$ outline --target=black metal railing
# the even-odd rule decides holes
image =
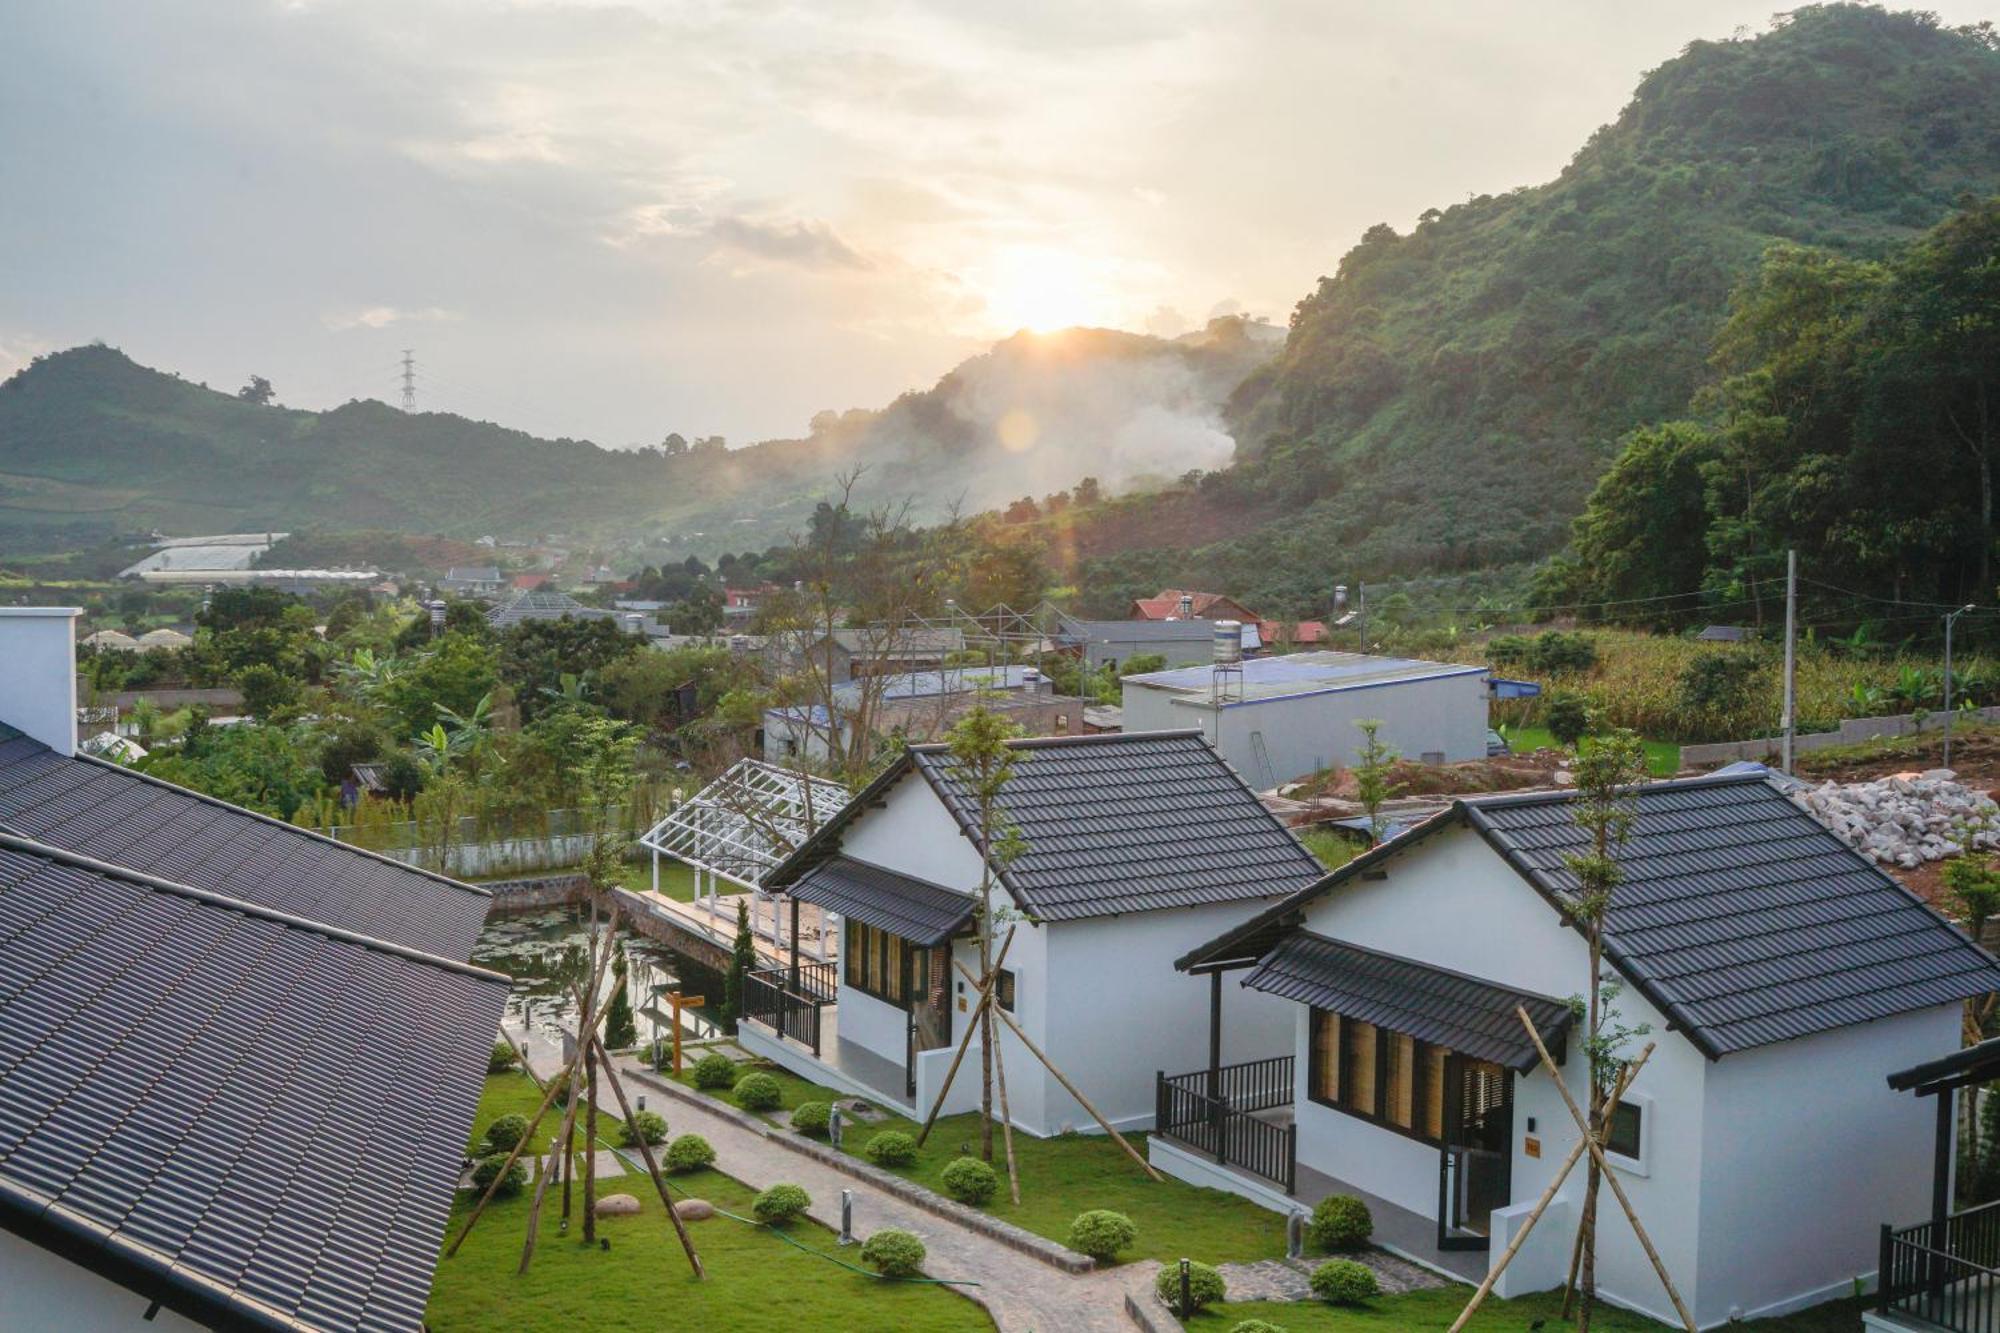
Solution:
[[[1282,1187],[1288,1195],[1296,1186],[1296,1124],[1276,1124],[1254,1114],[1293,1103],[1293,1056],[1281,1057],[1171,1076],[1159,1071],[1156,1078],[1155,1132],[1226,1164],[1234,1165]]]
[[[1930,1221],[1899,1229],[1882,1227],[1877,1300],[1880,1310],[1913,1317],[1954,1333],[1989,1333],[2000,1328],[2000,1201],[1952,1215],[1941,1226]]]
[[[822,1008],[834,1002],[831,964],[800,965],[796,986],[789,967],[764,969],[744,974],[742,1018],[771,1028],[779,1036],[808,1047],[816,1058],[821,1054]],[[819,990],[820,976],[807,977],[808,968],[825,970],[826,991]]]

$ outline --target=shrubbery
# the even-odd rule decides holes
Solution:
[[[810,1197],[803,1188],[795,1184],[779,1183],[764,1190],[755,1199],[752,1210],[758,1220],[767,1224],[778,1225],[786,1224],[805,1214],[811,1203]]]
[[[475,1165],[472,1174],[472,1183],[477,1190],[483,1192],[499,1177],[502,1167],[507,1164],[507,1153],[501,1152],[482,1157]],[[504,1198],[517,1193],[525,1186],[528,1176],[526,1165],[517,1159],[512,1164],[500,1186],[494,1192],[496,1197]]]
[[[1156,1279],[1156,1293],[1167,1306],[1183,1317],[1226,1298],[1226,1281],[1215,1267],[1195,1261],[1189,1265],[1189,1296],[1193,1310],[1180,1309],[1180,1273],[1178,1264],[1163,1265]]]
[[[992,1166],[980,1159],[971,1157],[960,1157],[948,1164],[941,1173],[941,1182],[949,1195],[961,1202],[974,1205],[982,1204],[989,1200],[997,1190],[998,1178]]]
[[[1079,1214],[1071,1224],[1068,1241],[1070,1247],[1103,1263],[1111,1262],[1120,1251],[1136,1242],[1137,1228],[1128,1216],[1111,1210],[1096,1209]]]
[[[517,1067],[520,1062],[519,1053],[510,1041],[495,1041],[489,1058],[488,1075],[496,1075],[510,1071]]]
[[[1589,705],[1583,695],[1567,691],[1554,691],[1548,695],[1543,711],[1543,720],[1552,736],[1560,745],[1574,747],[1588,731],[1591,725]]]
[[[876,1232],[863,1245],[860,1258],[888,1277],[909,1277],[919,1274],[927,1252],[921,1240],[909,1231],[891,1228]]]
[[[643,1110],[635,1113],[632,1119],[622,1126],[622,1141],[625,1146],[637,1146],[641,1141],[652,1146],[664,1142],[668,1134],[668,1121],[659,1113],[648,1110]]]
[[[1372,1217],[1366,1205],[1357,1197],[1348,1195],[1333,1195],[1321,1200],[1314,1208],[1307,1229],[1308,1238],[1319,1248],[1338,1251],[1356,1249],[1366,1244],[1372,1234]]]
[[[831,1108],[829,1102],[809,1101],[798,1104],[791,1113],[791,1126],[799,1132],[815,1136],[827,1134],[829,1128]]]
[[[735,1083],[737,1075],[736,1066],[728,1057],[716,1052],[712,1052],[698,1059],[692,1067],[692,1076],[695,1087],[706,1090],[728,1089]]]
[[[773,1109],[779,1106],[782,1100],[782,1090],[780,1084],[770,1073],[752,1072],[742,1076],[734,1085],[734,1096],[739,1105],[747,1109],[760,1111]]]
[[[917,1146],[912,1136],[905,1132],[892,1130],[876,1134],[865,1144],[864,1151],[869,1160],[880,1166],[908,1166],[917,1159]]]
[[[1337,1305],[1358,1305],[1377,1295],[1380,1288],[1375,1273],[1360,1263],[1346,1259],[1331,1259],[1317,1266],[1309,1277],[1313,1293],[1322,1300]]]
[[[1260,1319],[1242,1320],[1231,1328],[1230,1333],[1288,1333],[1283,1327]]]
[[[505,1153],[511,1151],[526,1135],[529,1129],[529,1121],[525,1115],[516,1113],[503,1115],[495,1119],[487,1128],[483,1143],[487,1152]]]
[[[670,1142],[665,1155],[665,1167],[669,1172],[684,1173],[712,1165],[717,1158],[713,1147],[701,1136],[694,1134],[684,1134]]]

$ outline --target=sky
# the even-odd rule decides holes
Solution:
[[[402,350],[414,348],[419,405],[617,447],[721,433],[733,444],[802,433],[816,410],[882,406],[1015,329],[1088,324],[1173,334],[1240,310],[1279,321],[1371,223],[1407,228],[1424,209],[1551,178],[1596,127],[1614,118],[1641,75],[1695,39],[1763,29],[1771,0],[1692,0],[1643,7],[1588,0],[1435,0],[1431,3],[1010,0],[1009,4],[761,3],[558,0],[0,0],[0,378],[39,353],[95,339],[219,389],[265,374],[288,406],[322,407],[365,396],[398,402]],[[1930,3],[1953,23],[1993,16],[1993,0]]]

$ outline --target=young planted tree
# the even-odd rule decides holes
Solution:
[[[1628,1064],[1624,1052],[1629,1040],[1646,1032],[1645,1026],[1626,1026],[1616,1011],[1617,982],[1606,980],[1603,970],[1605,929],[1616,888],[1623,878],[1616,851],[1624,845],[1637,818],[1636,787],[1645,780],[1644,751],[1636,734],[1622,728],[1581,744],[1573,769],[1576,793],[1572,803],[1573,818],[1588,840],[1587,850],[1565,856],[1565,863],[1578,882],[1566,909],[1587,943],[1589,989],[1574,1003],[1582,1012],[1588,1082],[1587,1135],[1600,1146],[1608,1140],[1607,1106]],[[1585,1196],[1579,1224],[1573,1272],[1579,1279],[1565,1291],[1564,1316],[1569,1316],[1572,1296],[1581,1291],[1576,1327],[1587,1332],[1596,1300],[1596,1228],[1602,1169],[1596,1152],[1588,1158]]]
[[[612,970],[612,990],[608,1001],[603,1036],[606,1047],[614,1050],[630,1048],[636,1043],[637,1035],[635,1018],[628,994],[628,971],[625,954],[621,950],[614,958]]]
[[[1397,753],[1380,740],[1378,734],[1383,723],[1376,719],[1361,719],[1355,724],[1363,733],[1364,741],[1358,752],[1356,766],[1357,796],[1367,815],[1371,843],[1380,843],[1386,827],[1381,811],[1382,805],[1396,793],[1388,779]]]
[[[748,913],[748,896],[737,898],[737,925],[730,962],[725,975],[724,1005],[720,1023],[726,1032],[733,1035],[742,1016],[745,977],[757,967],[755,944]]]

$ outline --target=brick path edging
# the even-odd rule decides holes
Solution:
[[[1068,1273],[1079,1274],[1095,1270],[1095,1260],[1024,1229],[947,1198],[913,1182],[802,1135],[783,1131],[763,1120],[677,1082],[627,1065],[625,1070],[649,1086],[722,1117],[789,1150],[864,1181],[885,1192]]]
[[[1134,1325],[1145,1333],[1181,1333],[1184,1328],[1178,1319],[1156,1301],[1138,1298],[1128,1291],[1124,1298],[1125,1313]]]

